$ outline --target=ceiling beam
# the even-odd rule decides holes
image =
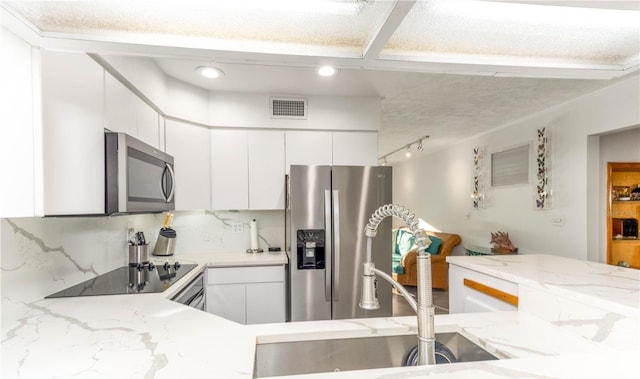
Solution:
[[[363,56],[364,60],[371,60],[376,59],[388,41],[417,1],[415,0],[405,1],[397,0],[391,9],[390,13],[369,42],[364,52]]]
[[[520,77],[527,78],[590,79],[609,79],[623,76],[638,70],[638,65],[632,65],[627,67],[606,65],[561,65],[557,66],[515,65],[505,65],[498,62],[475,62],[471,60],[462,61],[453,59],[431,60],[410,59],[409,57],[388,57],[366,60],[356,56],[341,56],[301,55],[213,50],[198,47],[164,46],[132,42],[91,40],[69,36],[54,37],[45,35],[40,38],[40,46],[47,49],[121,55],[156,57],[189,60],[196,60],[235,64],[245,64],[286,67],[317,67],[329,61],[336,68],[357,70],[362,69],[447,74]]]
[[[636,60],[631,60],[626,66],[596,65],[536,65],[532,64],[506,65],[498,60],[493,62],[451,58],[445,59],[396,56],[377,56],[384,45],[399,23],[409,10],[404,3],[414,4],[416,1],[398,1],[367,49],[366,57],[370,54],[372,58],[364,58],[357,53],[332,56],[318,54],[302,55],[261,52],[214,50],[207,46],[206,41],[175,38],[171,39],[171,45],[167,44],[167,40],[160,41],[137,34],[116,37],[93,36],[65,33],[43,33],[21,17],[2,7],[2,26],[7,28],[34,46],[38,46],[46,49],[107,54],[140,56],[209,61],[215,62],[290,67],[315,67],[329,62],[337,68],[398,71],[440,74],[450,74],[536,78],[609,79],[623,76],[640,69]]]

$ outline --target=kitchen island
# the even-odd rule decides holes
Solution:
[[[205,268],[225,264],[240,265],[247,260],[249,265],[260,264],[261,257],[232,253],[225,258],[219,254],[176,255],[181,262],[199,265],[164,293],[46,299],[27,304],[12,304],[2,311],[2,378],[99,377],[193,377],[252,378],[256,343],[416,333],[416,317],[402,317],[269,324],[244,326],[169,300]],[[519,283],[521,303],[518,311],[485,313],[436,315],[436,332],[459,332],[502,360],[422,367],[393,368],[307,375],[297,377],[357,378],[452,377],[496,378],[529,377],[636,377],[639,372],[635,361],[640,353],[640,338],[637,334],[640,279],[634,270],[583,262],[548,256],[509,256],[505,257],[452,257],[452,264],[468,266]],[[601,337],[607,331],[600,329],[589,337],[580,326],[587,322],[581,313],[609,307],[616,316],[608,321],[609,329],[628,328],[626,339]],[[549,306],[540,302],[554,298],[558,304],[570,299],[582,306],[564,314],[561,321],[549,321],[545,315],[532,314],[527,310],[534,305]],[[535,265],[532,257],[539,257],[548,263],[557,259],[564,265],[570,262],[566,275],[551,272],[545,265]],[[585,290],[578,277],[594,276],[587,284],[599,288],[615,282],[606,296],[594,290]],[[277,264],[269,258],[277,259],[264,254],[264,264]],[[594,320],[587,329],[606,325]]]

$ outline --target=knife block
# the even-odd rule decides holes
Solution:
[[[174,254],[176,241],[176,233],[174,229],[168,228],[162,228],[159,233],[153,253],[153,255],[158,256],[170,256]]]

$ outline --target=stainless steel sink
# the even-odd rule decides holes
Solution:
[[[383,336],[355,338],[257,344],[254,367],[254,378],[339,371],[358,370],[391,367],[400,367],[410,351],[417,343],[417,336],[413,335]],[[455,356],[458,362],[466,362],[498,359],[458,333],[442,333],[436,335],[436,340],[446,346]]]

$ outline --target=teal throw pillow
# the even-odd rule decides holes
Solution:
[[[415,239],[413,235],[409,232],[403,230],[399,230],[396,236],[396,251],[403,256],[413,249],[415,247],[414,244]]]
[[[441,239],[435,236],[431,235],[429,235],[429,239],[431,240],[431,244],[429,246],[426,250],[429,253],[433,255],[437,255],[440,246],[442,241]]]

